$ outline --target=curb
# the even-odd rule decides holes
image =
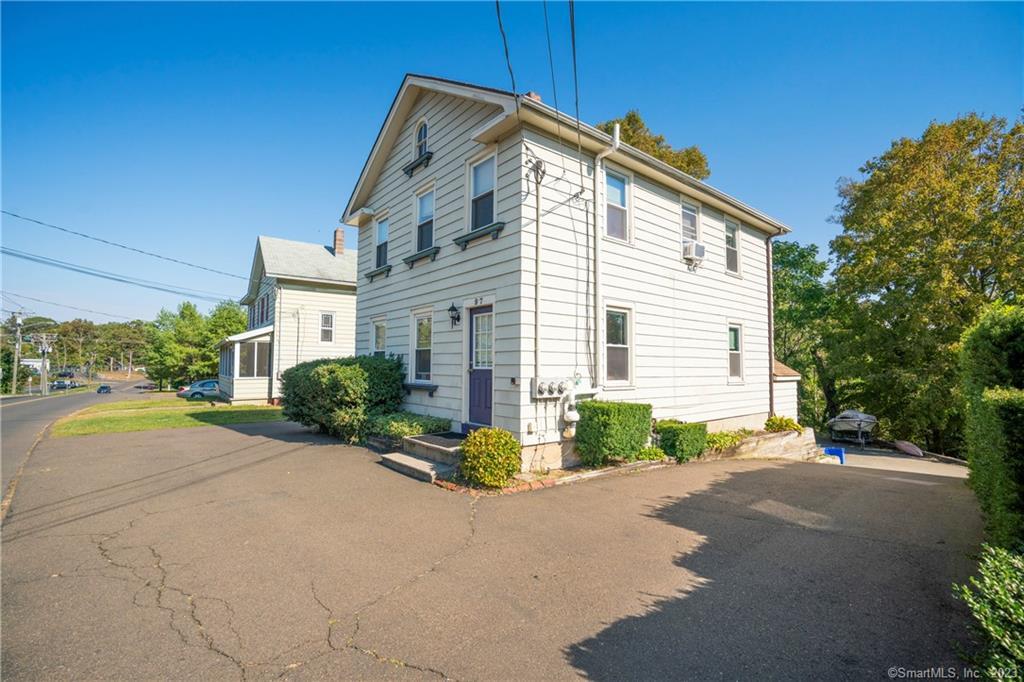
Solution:
[[[0,526],[4,523],[13,499],[18,484],[26,466],[39,443],[43,440],[48,433],[51,427],[60,417],[50,422],[40,430],[14,475],[11,480],[0,504]]]
[[[446,479],[438,478],[432,483],[446,490],[460,493],[469,494],[475,497],[507,495],[521,493],[570,484],[611,475],[629,473],[664,468],[678,465],[672,460],[666,459],[635,462],[573,474],[559,478],[547,478],[531,481],[522,481],[512,485],[499,488],[477,488],[464,485]]]

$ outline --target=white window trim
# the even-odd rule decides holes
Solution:
[[[723,222],[723,231],[722,235],[723,239],[723,249],[724,259],[723,264],[725,273],[731,276],[742,278],[743,271],[742,260],[742,224],[740,221],[731,219],[725,215]],[[727,256],[728,252],[727,240],[727,232],[729,224],[735,225],[736,229],[736,240],[737,268],[735,272],[728,268],[728,260]]]
[[[497,147],[492,145],[479,154],[467,160],[465,172],[466,176],[466,186],[468,190],[466,194],[465,210],[466,232],[472,232],[472,207],[473,201],[476,197],[473,186],[473,169],[490,158],[494,159],[493,186],[494,199],[493,208],[492,223],[498,221],[498,205],[497,198],[498,182],[498,168]],[[436,194],[435,196],[435,215],[436,213]]]
[[[633,189],[635,178],[633,172],[617,167],[609,167],[606,162],[604,169],[604,181],[601,185],[602,193],[602,201],[601,206],[603,222],[602,236],[612,242],[632,245],[634,241],[634,229],[633,220],[634,210]],[[625,179],[626,201],[626,239],[610,236],[608,232],[607,209],[608,204],[607,187],[607,177],[608,173]]]
[[[434,338],[435,334],[434,316],[432,307],[424,307],[422,308],[414,309],[410,311],[410,325],[408,375],[409,382],[419,384],[431,384],[435,371],[434,373],[433,351],[435,346],[435,342]],[[416,379],[416,364],[417,320],[428,317],[431,319],[431,378],[427,379]]]
[[[428,119],[425,117],[420,117],[417,121],[413,129],[412,137],[413,147],[413,160],[420,158],[418,133],[422,125],[427,125],[427,134],[424,141],[426,146],[425,152],[430,152],[430,125]]]
[[[413,201],[413,211],[414,221],[412,235],[412,253],[418,253],[423,250],[431,248],[437,244],[437,204],[436,183],[436,179],[431,179],[414,192]],[[433,199],[432,234],[432,243],[424,249],[420,249],[418,242],[419,227],[421,223],[420,214],[419,201],[422,196],[430,192],[434,193]]]
[[[377,325],[384,325],[384,346],[383,351],[386,357],[387,351],[387,319],[384,315],[370,319],[369,355],[375,355],[378,351],[376,347],[376,331]]]
[[[388,222],[388,241],[387,239],[389,253],[390,251],[390,236],[391,230],[389,213],[386,211],[374,216],[373,225],[373,258],[374,268],[378,267],[376,259],[377,257],[377,248],[380,244],[378,227],[380,222]],[[386,265],[388,260],[390,260],[390,252],[384,264]]]
[[[740,385],[745,383],[745,331],[743,323],[734,321],[727,321],[726,328],[725,342],[726,352],[726,369],[727,383],[733,385]],[[739,348],[738,352],[740,357],[740,377],[735,377],[730,374],[729,364],[730,356],[732,352],[729,347],[729,330],[734,327],[739,329]]]
[[[703,216],[702,203],[691,199],[685,195],[680,195],[679,215],[680,223],[680,248],[691,240],[683,234],[682,216],[683,208],[687,207],[695,209],[696,215],[696,235],[693,241],[702,242],[703,233],[702,222]]]
[[[603,341],[602,366],[601,370],[605,386],[608,390],[635,388],[636,370],[635,366],[636,348],[636,316],[634,304],[630,303],[612,301],[606,302],[601,320],[601,332]],[[608,370],[607,315],[608,311],[617,312],[623,312],[627,314],[628,371],[629,375],[629,380],[608,380]]]
[[[332,311],[320,311],[318,318],[318,340],[320,344],[327,345],[333,345],[336,341],[336,313]],[[323,341],[322,331],[328,328],[323,325],[323,316],[330,315],[331,319],[331,341]]]

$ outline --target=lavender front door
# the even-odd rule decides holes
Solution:
[[[490,425],[492,421],[492,397],[494,322],[492,306],[485,306],[470,310],[469,333],[470,342],[469,349],[469,423],[479,425]]]

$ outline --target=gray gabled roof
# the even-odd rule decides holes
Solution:
[[[242,301],[246,302],[255,292],[263,275],[276,278],[356,286],[357,278],[357,250],[347,250],[339,256],[335,255],[333,247],[260,235],[258,239],[250,277],[249,291]]]

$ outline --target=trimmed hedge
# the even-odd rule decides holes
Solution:
[[[968,605],[976,622],[975,628],[985,646],[969,661],[979,667],[985,679],[1009,679],[1024,669],[1024,555],[1001,548],[984,545],[977,577],[972,577],[967,585],[954,585],[954,593]]]
[[[967,402],[966,439],[970,483],[976,494],[985,519],[989,543],[1013,549],[1024,542],[1024,390],[1024,322],[1024,307],[996,303],[989,307],[963,336],[960,359],[962,388]]]
[[[370,416],[365,430],[367,435],[384,437],[399,440],[405,437],[431,433],[438,433],[450,431],[451,423],[449,419],[416,414],[403,411],[389,413]]]
[[[687,461],[700,455],[705,449],[707,434],[706,423],[686,423],[675,420],[669,419],[659,421],[655,428],[661,448],[670,456],[681,462]]]
[[[587,400],[578,404],[577,409],[581,417],[576,432],[576,446],[582,462],[590,466],[601,466],[610,459],[633,460],[649,439],[652,409],[649,404]]]
[[[766,421],[764,427],[767,432],[777,432],[794,431],[799,433],[803,430],[801,426],[797,421],[790,417],[780,416],[770,416]]]
[[[322,359],[298,364],[282,373],[282,394],[283,414],[288,419],[353,442],[357,441],[363,436],[367,420],[372,415],[396,411],[401,403],[404,372],[401,359],[393,357],[358,356],[338,359]]]
[[[463,442],[460,469],[462,475],[472,482],[491,487],[502,487],[521,469],[521,445],[510,432],[500,428],[486,427],[473,430]]]

